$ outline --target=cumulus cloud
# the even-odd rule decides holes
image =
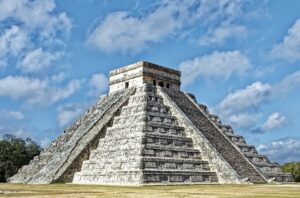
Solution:
[[[269,144],[262,144],[257,147],[259,152],[266,155],[272,160],[280,163],[293,162],[298,162],[300,159],[300,151],[299,153],[300,147],[300,139],[288,137],[286,137],[274,141]]]
[[[113,13],[107,16],[103,21],[90,35],[88,39],[87,43],[103,51],[112,52],[118,51],[125,52],[130,51],[135,53],[143,50],[147,43],[155,42],[159,41],[165,37],[169,36],[173,31],[175,31],[179,24],[176,23],[176,19],[172,16],[172,12],[163,12],[163,10],[158,10],[145,18],[141,19],[130,16],[128,12],[119,12]]]
[[[247,70],[251,68],[251,64],[247,57],[238,51],[229,51],[225,52],[213,52],[212,54],[206,55],[182,62],[179,66],[180,71],[182,72],[182,80],[183,86],[189,85],[199,78],[205,78],[203,79],[212,78],[217,78],[228,79],[234,75],[243,75]]]
[[[164,0],[154,4],[155,6],[148,10],[146,15],[141,17],[127,11],[112,12],[99,22],[89,35],[87,41],[88,44],[104,52],[131,52],[135,53],[141,51],[151,43],[156,43],[173,36],[182,37],[187,34],[186,29],[196,27],[205,31],[209,30],[206,40],[210,42],[219,42],[237,36],[233,33],[245,33],[246,29],[240,25],[233,23],[236,21],[241,21],[241,18],[244,17],[251,6],[251,1],[229,0],[218,1],[216,0],[209,1],[205,0]],[[227,26],[222,24],[228,24]],[[244,9],[246,7],[249,9]]]
[[[262,105],[270,101],[280,97],[285,96],[292,91],[300,87],[300,71],[297,71],[287,76],[278,83],[274,84],[263,83],[258,81],[249,85],[243,89],[239,89],[234,91],[226,96],[224,98],[213,110],[222,116],[225,120],[231,124],[233,124],[239,128],[245,128],[245,123],[248,118],[249,123],[252,123],[260,117],[259,112]],[[252,132],[265,132],[274,130],[282,126],[286,120],[284,116],[277,112],[275,112],[267,119],[266,123],[251,129]],[[251,127],[251,124],[248,125]]]
[[[299,88],[300,84],[300,71],[297,71],[287,76],[279,83],[274,86],[274,95],[279,96],[284,96],[286,95],[293,90]]]
[[[24,99],[27,103],[31,105],[40,104],[51,104],[64,99],[70,96],[80,89],[81,85],[82,85],[82,81],[78,80],[74,80],[70,81],[67,85],[61,87],[57,87],[52,84],[49,80],[41,80],[36,78],[32,78],[20,76],[7,76],[7,77],[0,79],[0,97],[8,97],[15,100]]]
[[[233,125],[235,127],[243,129],[247,129],[252,127],[255,126],[256,123],[258,119],[261,115],[258,113],[240,112],[239,113],[226,115],[226,121]]]
[[[72,26],[71,20],[65,13],[61,12],[56,12],[56,6],[54,0],[4,0],[0,2],[0,21],[4,21],[6,20],[13,19],[18,21],[25,25],[25,27],[33,29],[39,30],[42,36],[46,38],[52,37],[57,35],[58,33],[63,32],[61,33],[69,32]]]
[[[285,116],[277,112],[273,113],[267,118],[267,119],[265,123],[264,123],[259,127],[253,130],[254,133],[263,133],[272,131],[280,128],[285,124],[286,118]]]
[[[20,67],[22,71],[28,73],[32,73],[41,71],[47,68],[55,61],[60,58],[63,54],[62,52],[58,52],[52,53],[42,50],[44,49],[38,48],[27,53],[24,58],[23,58],[19,64],[19,69]]]
[[[90,90],[88,95],[97,97],[101,94],[108,89],[108,79],[105,74],[99,73],[101,74],[94,74],[89,81]]]
[[[79,104],[66,104],[68,105],[60,106],[59,106],[57,110],[58,112],[58,118],[57,116],[59,127],[64,127],[68,124],[69,124],[76,119],[75,118],[82,114],[84,110],[85,105]]]
[[[246,110],[250,108],[256,108],[261,104],[271,99],[272,91],[272,86],[268,84],[264,84],[260,82],[255,82],[244,89],[240,89],[235,91],[234,92],[229,94],[222,100],[218,106],[218,109],[223,112],[227,114],[229,114],[235,112],[240,112]]]
[[[9,65],[18,65],[24,72],[32,72],[46,68],[56,59],[61,55],[62,48],[64,48],[63,40],[69,33],[72,27],[71,19],[63,12],[58,11],[54,0],[2,0],[0,3],[0,25],[4,27],[0,32],[0,68],[4,69],[9,61]],[[45,51],[44,49],[48,49],[50,51]]]
[[[1,110],[0,113],[0,121],[4,121],[11,120],[19,121],[24,119],[24,116],[22,112],[20,111],[15,111]]]
[[[225,41],[231,38],[239,37],[242,38],[246,36],[247,34],[247,30],[246,26],[242,25],[224,24],[214,29],[208,31],[208,33],[199,39],[199,45],[202,46],[210,45],[215,44],[220,45],[225,43]]]
[[[17,26],[12,26],[4,31],[0,36],[0,64],[3,68],[5,67],[7,63],[8,57],[12,57],[20,55],[20,52],[28,45],[29,41],[29,39],[26,31],[22,30]]]
[[[271,100],[273,96],[273,88],[271,84],[263,83],[258,81],[250,85],[243,89],[239,89],[227,95],[214,109],[217,113],[221,115],[225,122],[227,122],[231,124],[235,127],[242,129],[251,129],[251,131],[254,131],[253,127],[257,121],[261,116],[259,112],[260,106],[266,102]]]
[[[273,56],[290,62],[294,62],[300,60],[300,19],[297,19],[293,25],[288,31],[287,35],[285,35],[282,42],[278,44],[275,45],[272,50],[271,53]]]

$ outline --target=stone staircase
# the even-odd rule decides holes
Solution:
[[[244,155],[244,156],[248,158],[251,162],[266,178],[270,180],[274,180],[278,182],[293,182],[293,178],[291,174],[282,172],[279,164],[278,163],[270,162],[266,155],[262,155],[258,153],[254,145],[248,145],[243,137],[235,134],[231,126],[229,125],[222,124],[222,123],[220,119],[217,115],[210,114],[208,109],[206,105],[202,104],[198,104],[199,108],[203,111],[210,120],[215,123],[215,124],[231,141],[233,143],[237,146]],[[189,94],[190,97],[196,102],[195,98]]]
[[[93,138],[88,140],[85,136],[90,130],[94,124],[98,122],[102,117],[111,108],[115,105],[118,100],[119,104],[116,105],[121,105],[120,100],[126,96],[126,94],[131,94],[127,91],[121,91],[102,97],[97,104],[93,106],[87,111],[85,115],[81,116],[70,128],[66,129],[64,133],[43,150],[40,155],[35,157],[29,164],[24,166],[12,177],[7,180],[11,183],[41,183],[64,182],[71,182],[73,177],[73,172],[67,169],[74,168],[78,168],[81,159],[75,158],[79,156],[84,159],[89,152],[88,149],[93,147],[94,141],[93,143],[94,138],[101,138],[100,130],[93,133],[94,134]],[[88,147],[83,148],[76,146],[78,142],[82,141],[83,138]],[[73,161],[79,161],[79,164],[75,162],[75,167]],[[73,154],[73,156],[69,159],[67,158]],[[66,171],[70,175],[65,175]],[[66,160],[70,160],[67,164]]]
[[[146,183],[150,184],[191,183],[207,183],[218,182],[216,173],[212,171],[210,166],[207,161],[202,160],[199,150],[194,149],[192,139],[187,137],[184,128],[178,125],[177,118],[171,115],[168,106],[164,105],[163,99],[156,94],[156,88],[150,85],[146,85],[137,89],[136,93],[129,98],[128,104],[122,107],[120,114],[114,117],[112,126],[107,129],[105,138],[100,139],[97,149],[92,151],[88,161],[84,161],[80,172],[76,172],[72,183],[117,184],[141,184]]]

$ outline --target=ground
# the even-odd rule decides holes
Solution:
[[[0,197],[41,197],[45,198],[50,197],[52,198],[57,197],[61,198],[100,197],[111,198],[115,197],[122,198],[133,198],[135,197],[140,198],[144,197],[149,198],[153,198],[157,197],[162,198],[168,197],[177,198],[190,197],[196,198],[206,197],[204,198],[227,197],[245,197],[256,198],[260,197],[285,198],[300,198],[300,184],[272,185],[197,185],[175,186],[153,186],[131,187],[109,186],[87,185],[56,184],[50,185],[33,185],[11,184],[0,184]]]

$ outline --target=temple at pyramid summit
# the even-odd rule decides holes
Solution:
[[[253,145],[249,145],[242,136],[235,134],[231,126],[222,123],[218,116],[210,114],[207,106],[198,103],[194,95],[180,91],[181,80],[180,82],[181,72],[148,62],[142,61],[111,71],[109,76],[110,90],[108,94],[100,97],[99,101],[94,105],[61,135],[47,147],[27,165],[22,167],[17,174],[9,179],[10,183],[44,184],[59,183],[117,185],[190,184],[206,184],[210,183],[229,184],[282,182],[293,182],[293,175],[281,172],[279,164],[272,162],[264,155],[259,154]]]

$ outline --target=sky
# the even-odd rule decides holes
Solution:
[[[282,163],[293,161],[300,161],[300,43],[300,1],[296,0],[166,0],[159,1],[151,0],[130,0],[126,1],[108,0],[0,0],[0,135],[9,133],[23,138],[28,137],[45,146],[57,137],[93,104],[97,101],[100,96],[108,92],[108,71],[142,60],[173,68],[182,71],[182,90],[194,94],[199,103],[207,105],[212,113],[219,115],[223,123],[232,125],[236,133],[244,136],[248,144],[254,144],[259,152],[268,155],[270,160]]]

